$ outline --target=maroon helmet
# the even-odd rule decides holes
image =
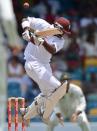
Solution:
[[[58,28],[62,30],[64,34],[71,34],[70,29],[70,21],[67,19],[63,17],[61,17],[57,18],[54,22],[54,27]]]

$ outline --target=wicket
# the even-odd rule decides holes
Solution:
[[[18,117],[19,110],[18,112],[19,104],[21,107],[25,107],[25,99],[21,97],[15,98],[17,97],[10,97],[12,98],[8,98],[8,131],[11,131],[12,129],[11,130],[12,126],[12,115],[11,111],[12,113],[11,107],[12,109],[12,102],[14,102],[15,118],[14,122],[15,124],[15,131],[18,131],[19,115]],[[22,123],[22,131],[25,131],[25,126],[23,122]],[[20,101],[20,105],[19,103]]]

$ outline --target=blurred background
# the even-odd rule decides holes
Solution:
[[[16,19],[17,26],[17,30],[20,38],[21,38],[23,45],[23,46],[20,52],[17,52],[17,49],[13,49],[9,46],[8,46],[6,33],[4,36],[4,41],[7,52],[7,97],[15,96],[18,97],[24,97],[26,100],[27,105],[29,105],[33,100],[36,95],[40,92],[38,88],[38,85],[27,76],[24,69],[24,64],[25,62],[23,58],[23,52],[27,44],[26,42],[22,40],[21,35],[23,31],[21,27],[21,22],[22,18],[29,16],[42,18],[52,24],[54,22],[55,18],[59,17],[59,16],[67,18],[71,21],[71,25],[72,35],[68,37],[67,35],[66,40],[66,41],[64,45],[64,49],[53,57],[51,65],[53,70],[53,73],[59,80],[62,79],[65,73],[71,76],[72,82],[80,86],[82,89],[85,95],[87,102],[87,107],[86,111],[88,118],[90,122],[97,122],[97,0],[12,0],[13,7]],[[23,4],[24,2],[28,2],[30,3],[30,7],[29,9],[25,9],[23,8]],[[38,119],[36,119],[32,121],[41,121]]]

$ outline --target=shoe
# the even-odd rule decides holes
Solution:
[[[25,120],[24,117],[25,113],[26,114],[28,110],[27,108],[20,108],[20,112],[22,116],[22,120],[24,124],[24,125],[28,127],[30,124],[30,119]]]

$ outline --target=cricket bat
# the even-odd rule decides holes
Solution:
[[[57,28],[50,28],[45,30],[39,31],[33,31],[33,29],[30,30],[30,31],[35,33],[36,36],[41,37],[51,36],[56,35],[63,34],[63,32]]]
[[[46,101],[45,112],[44,111],[43,118],[45,119],[49,118],[49,117],[51,114],[55,106],[58,102],[66,93],[67,87],[67,83],[65,82],[58,88],[57,89]]]

